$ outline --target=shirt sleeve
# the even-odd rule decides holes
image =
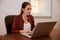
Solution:
[[[19,32],[20,28],[19,27],[19,19],[17,15],[14,19],[12,29],[12,33],[16,33]]]
[[[35,26],[34,18],[35,17],[31,16],[31,32]]]

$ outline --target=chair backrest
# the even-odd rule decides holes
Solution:
[[[5,17],[5,22],[7,33],[7,34],[11,34],[11,30],[14,18],[16,15],[9,15]]]

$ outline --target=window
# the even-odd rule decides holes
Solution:
[[[32,9],[31,13],[34,17],[39,18],[51,18],[52,9],[51,6],[52,2],[51,4],[51,0],[32,0],[30,1],[32,5]]]

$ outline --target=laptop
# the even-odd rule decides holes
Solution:
[[[37,24],[32,31],[28,33],[27,31],[27,33],[21,32],[21,34],[29,38],[33,38],[42,36],[49,35],[56,23],[57,22],[39,22],[41,23],[37,23]]]

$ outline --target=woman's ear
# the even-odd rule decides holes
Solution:
[[[22,8],[22,11],[24,11],[24,8]]]

